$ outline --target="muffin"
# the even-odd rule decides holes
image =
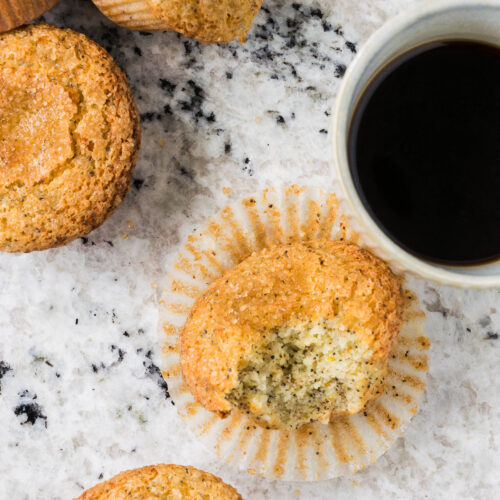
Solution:
[[[262,0],[243,0],[236,2],[232,0],[191,0],[187,1],[175,0],[123,0],[119,2],[112,0],[92,0],[105,15],[118,24],[131,29],[144,30],[173,30],[204,43],[225,43],[238,38],[240,42],[245,42],[245,37],[254,19],[262,4]]]
[[[106,51],[80,33],[44,24],[26,26],[0,35],[0,250],[12,252],[28,252],[62,245],[88,233],[104,222],[122,201],[127,193],[140,144],[139,118],[126,78]]]
[[[84,492],[77,500],[114,500],[130,498],[135,500],[146,499],[179,500],[183,499],[238,500],[242,498],[234,488],[226,484],[219,478],[206,472],[187,466],[160,464],[122,472],[107,481],[103,482]]]
[[[159,304],[159,322],[161,367],[177,412],[192,434],[221,458],[241,470],[273,480],[296,481],[315,481],[350,475],[375,462],[400,437],[417,411],[426,386],[429,342],[425,332],[425,315],[414,292],[403,287],[404,276],[394,276],[383,262],[356,245],[365,237],[352,228],[335,194],[314,186],[286,185],[266,188],[224,206],[188,235],[167,271]]]
[[[236,407],[267,428],[296,429],[307,423],[316,421],[327,423],[335,416],[358,413],[370,401],[380,394],[387,368],[387,358],[401,327],[404,307],[404,297],[398,280],[383,261],[353,243],[316,239],[308,242],[279,245],[256,252],[211,284],[194,305],[181,333],[180,363],[183,377],[195,399],[207,409],[225,417]]]

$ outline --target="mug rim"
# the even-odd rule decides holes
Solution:
[[[344,199],[349,205],[350,210],[347,216],[354,217],[375,247],[381,250],[406,270],[419,276],[439,283],[461,287],[482,288],[491,288],[500,286],[500,274],[478,275],[459,272],[444,266],[427,262],[413,255],[394,242],[377,224],[364,205],[355,187],[349,166],[346,141],[350,122],[349,104],[355,95],[355,88],[369,62],[391,38],[407,28],[436,14],[467,7],[474,8],[494,8],[500,11],[500,2],[496,0],[429,0],[423,4],[419,4],[397,15],[388,21],[367,39],[347,69],[335,100],[336,109],[333,114],[331,139],[333,148],[333,160],[330,167],[336,175],[335,179],[340,185]],[[488,265],[486,263],[479,266],[465,266],[459,269],[471,269]]]

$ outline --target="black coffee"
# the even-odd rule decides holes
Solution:
[[[411,253],[428,260],[448,264],[471,265],[500,258],[500,49],[475,42],[450,41],[428,44],[414,49],[389,64],[372,80],[359,101],[351,123],[348,147],[351,172],[364,205],[388,236]]]

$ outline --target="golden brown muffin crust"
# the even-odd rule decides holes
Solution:
[[[195,303],[181,334],[181,365],[183,377],[193,395],[205,408],[222,413],[230,411],[231,407],[225,396],[236,386],[240,361],[247,356],[254,346],[263,343],[263,333],[286,323],[292,324],[310,320],[317,321],[340,318],[347,330],[356,331],[357,339],[371,346],[376,360],[387,356],[400,330],[404,301],[399,281],[384,262],[357,245],[341,241],[318,240],[271,247],[253,254],[213,283]]]
[[[226,484],[219,478],[211,474],[189,466],[160,464],[122,472],[107,481],[103,482],[84,492],[77,500],[123,500],[127,499],[142,500],[150,499],[175,500],[187,499],[192,500],[238,500],[242,498],[232,486]]]
[[[64,244],[91,231],[102,223],[122,201],[128,190],[140,143],[139,117],[126,78],[106,51],[80,33],[44,24],[26,26],[0,35],[0,249],[12,252],[39,250]]]
[[[262,4],[262,0],[222,0],[218,1],[210,0],[148,0],[155,14],[174,30],[203,43],[225,43],[238,38],[241,42],[245,42],[245,37]]]

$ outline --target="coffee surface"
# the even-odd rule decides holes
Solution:
[[[379,72],[363,92],[353,115],[348,140],[349,162],[355,185],[365,206],[387,235],[406,250],[426,260],[453,265],[472,265],[500,258],[500,50],[492,46],[467,41],[447,41],[428,44],[415,48],[392,62]]]

